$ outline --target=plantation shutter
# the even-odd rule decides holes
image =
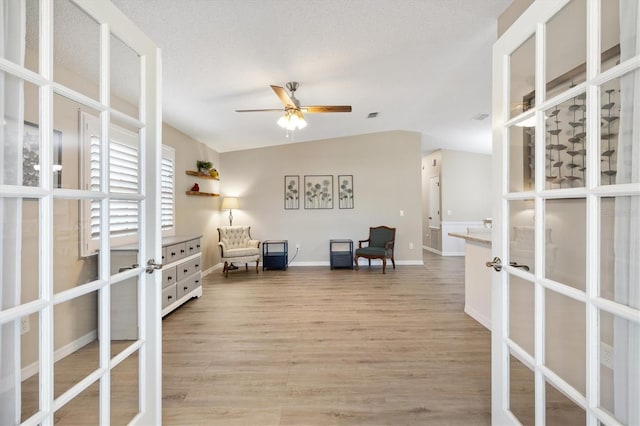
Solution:
[[[161,168],[161,225],[163,231],[174,229],[174,191],[175,183],[174,179],[175,173],[175,149],[163,145],[162,153]]]
[[[109,153],[110,157],[110,174],[109,178],[110,192],[121,193],[138,193],[138,182],[139,154],[137,148],[127,144],[111,140]],[[110,223],[110,237],[118,237],[132,235],[138,231],[138,210],[136,202],[120,200],[113,200],[110,205],[109,219]],[[99,191],[100,164],[99,159],[99,139],[92,135],[90,144],[91,160],[90,168],[91,182],[91,190]],[[99,204],[96,200],[91,205],[91,239],[99,239]]]

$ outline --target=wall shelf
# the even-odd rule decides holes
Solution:
[[[184,172],[188,175],[208,179],[215,180],[219,180],[219,178],[213,177],[208,174],[197,172],[199,171],[194,171],[188,170]]]
[[[204,196],[215,197],[219,197],[219,194],[206,192],[196,191],[187,191],[185,192],[187,195],[198,196]]]

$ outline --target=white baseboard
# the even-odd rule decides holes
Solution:
[[[301,266],[305,267],[320,266],[330,266],[330,262],[328,261],[295,261],[297,262],[292,262],[287,266]]]
[[[474,319],[490,331],[491,331],[491,320],[478,312],[474,309],[466,305],[465,304],[464,312],[468,315]]]
[[[428,251],[442,256],[442,252],[430,247],[424,246],[423,245],[423,249]]]
[[[292,262],[287,266],[299,266],[303,267],[322,266],[330,266],[330,261],[299,261],[297,262]],[[396,265],[409,266],[421,266],[425,263],[421,260],[395,260]],[[383,261],[376,259],[372,259],[372,264],[377,264],[381,265]],[[364,260],[361,258],[359,263],[360,265],[367,264],[366,259]],[[391,265],[391,262],[387,260],[387,265]]]
[[[217,270],[223,268],[223,263],[219,263],[211,267],[204,271],[201,271],[201,277],[203,278]]]
[[[54,352],[54,363],[68,356],[97,339],[97,331],[94,330],[60,348]],[[21,371],[21,382],[31,377],[39,372],[39,363],[37,361],[25,367]]]

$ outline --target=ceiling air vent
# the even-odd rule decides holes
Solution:
[[[368,118],[376,118],[378,116],[379,112],[370,112],[367,117]]]

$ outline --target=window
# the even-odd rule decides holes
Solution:
[[[109,185],[111,193],[132,194],[139,193],[139,163],[138,134],[126,129],[112,125],[110,132],[109,155],[110,166]],[[98,118],[82,112],[80,117],[82,130],[81,139],[83,143],[83,188],[96,192],[100,190],[100,130]],[[109,215],[110,236],[112,245],[132,243],[137,241],[139,215],[137,202],[133,201],[116,199],[111,201]],[[163,144],[161,164],[161,224],[163,235],[173,235],[175,226],[174,180],[175,174],[175,150]],[[89,255],[98,251],[100,234],[99,219],[100,210],[99,201],[91,201],[83,207],[85,218],[82,233],[82,255]]]

